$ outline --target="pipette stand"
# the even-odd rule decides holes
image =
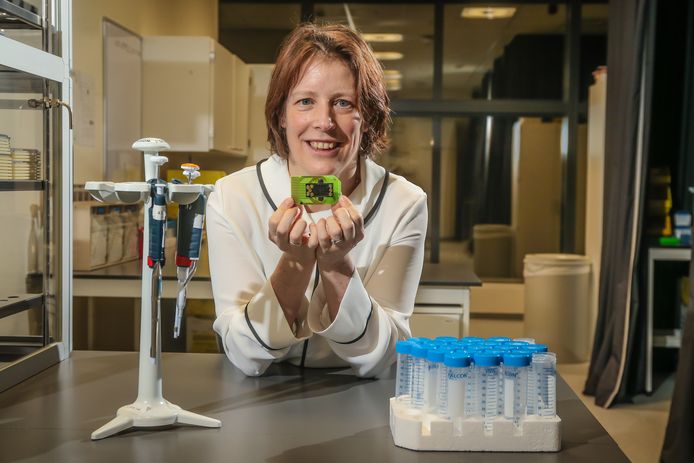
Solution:
[[[178,424],[216,428],[221,427],[221,421],[184,410],[164,399],[162,392],[161,353],[161,313],[157,317],[156,339],[152,339],[152,285],[153,269],[148,266],[146,257],[149,238],[149,225],[150,185],[146,182],[87,182],[85,187],[98,201],[130,204],[145,201],[142,272],[141,309],[139,362],[138,393],[136,400],[131,404],[119,408],[115,418],[92,433],[91,440],[103,439],[130,428],[156,428]],[[158,154],[159,150],[168,149],[167,143],[159,139],[142,139],[134,144],[133,148],[144,152],[145,180],[158,178],[159,167],[169,159]],[[212,185],[189,184],[169,184],[167,201],[182,204],[190,204],[201,194],[209,194],[212,190]],[[155,356],[151,358],[150,351],[151,342],[156,342]]]

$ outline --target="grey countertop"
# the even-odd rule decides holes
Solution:
[[[47,462],[239,462],[243,463],[262,462],[280,463],[339,462],[494,462],[617,462],[628,461],[616,444],[560,377],[558,381],[558,413],[562,419],[562,450],[557,453],[503,453],[418,452],[395,447],[390,434],[388,400],[394,389],[394,380],[359,380],[346,371],[305,369],[284,365],[273,365],[263,377],[247,378],[219,354],[163,354],[163,388],[165,398],[183,408],[222,420],[221,429],[206,429],[182,426],[165,428],[158,431],[130,431],[99,441],[90,441],[90,433],[114,417],[117,408],[134,401],[137,389],[137,352],[73,352],[71,358],[0,394],[0,462]]]

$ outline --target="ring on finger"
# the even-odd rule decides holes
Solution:
[[[331,241],[333,245],[336,245],[343,242],[345,240],[341,239],[332,239]]]
[[[299,243],[290,240],[289,243],[292,246],[301,246],[301,242],[297,242]]]

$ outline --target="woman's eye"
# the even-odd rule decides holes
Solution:
[[[298,101],[298,104],[303,106],[310,105],[312,102],[313,101],[309,98],[303,98]]]
[[[348,100],[342,99],[340,99],[336,101],[337,106],[341,108],[350,108],[352,107],[352,103]]]

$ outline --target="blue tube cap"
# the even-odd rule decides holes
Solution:
[[[444,363],[447,367],[458,368],[471,366],[472,358],[471,354],[463,352],[458,352],[445,355],[444,359]]]
[[[506,346],[515,349],[519,349],[526,348],[524,347],[531,345],[527,342],[521,341],[514,341],[507,343]]]
[[[411,341],[398,341],[396,344],[396,353],[403,354],[410,354],[413,344]]]
[[[497,366],[501,363],[501,358],[499,354],[492,352],[477,352],[472,355],[474,362],[477,366],[487,367],[492,366]]]
[[[427,358],[430,362],[434,362],[439,363],[444,361],[444,358],[448,351],[444,349],[430,349],[427,354]]]
[[[531,360],[531,355],[526,352],[521,352],[516,351],[512,352],[503,354],[503,362],[505,366],[521,367],[529,365]]]
[[[410,353],[413,357],[422,358],[427,358],[427,354],[431,347],[429,346],[424,345],[416,343],[412,345]]]
[[[480,337],[471,336],[467,336],[462,338],[461,337],[460,341],[470,343],[482,342],[485,340],[484,339]]]
[[[527,344],[529,345],[523,347],[524,350],[527,350],[531,352],[547,352],[548,350],[548,346],[544,344]]]
[[[458,343],[457,346],[460,349],[472,352],[484,349],[484,345],[481,343]]]
[[[511,338],[507,337],[499,336],[495,336],[497,337],[490,337],[485,340],[488,342],[493,342],[502,343],[511,342],[512,340]]]
[[[434,339],[435,342],[457,342],[458,340],[458,338],[450,336],[439,336]]]

